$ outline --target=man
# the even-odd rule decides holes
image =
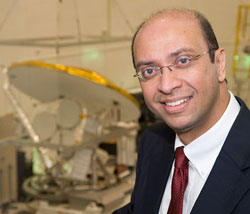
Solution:
[[[134,64],[146,103],[150,110],[163,119],[164,123],[156,124],[145,131],[139,146],[135,187],[129,204],[114,213],[159,214],[189,214],[224,214],[233,213],[242,214],[250,213],[250,113],[243,101],[235,97],[228,91],[226,79],[226,59],[224,49],[219,47],[210,23],[198,12],[189,10],[166,10],[155,15],[141,25],[134,37],[132,49]],[[180,165],[180,159],[184,160]]]

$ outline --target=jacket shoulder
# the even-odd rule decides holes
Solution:
[[[167,136],[167,138],[172,137],[170,138],[175,137],[175,133],[166,123],[162,122],[157,122],[159,123],[156,123],[146,128],[144,132],[143,136],[147,136],[148,138],[148,136],[160,138],[166,139]]]

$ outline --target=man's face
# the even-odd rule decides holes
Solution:
[[[212,63],[208,53],[198,59],[191,62],[189,66],[185,69],[176,69],[174,66],[172,72],[166,67],[162,68],[162,73],[150,80],[146,81],[140,80],[140,84],[147,104],[151,111],[158,115],[181,136],[186,136],[186,141],[190,141],[197,137],[209,129],[220,117],[223,113],[228,103],[229,97],[225,92],[226,87],[224,82],[225,76],[225,71],[224,66],[225,62],[223,50],[217,50],[215,54],[216,63]],[[139,70],[154,66],[165,66],[174,63],[177,58],[179,63],[185,63],[186,57],[194,56],[208,51],[207,45],[198,23],[193,17],[181,15],[181,16],[158,17],[148,22],[138,33],[134,45],[134,57],[137,70]],[[218,68],[223,68],[223,71],[218,71]]]

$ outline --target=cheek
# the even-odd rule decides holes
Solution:
[[[195,84],[194,87],[197,93],[198,97],[198,101],[200,108],[208,108],[206,107],[210,105],[210,100],[213,100],[215,96],[216,97],[219,92],[218,76],[216,75],[216,71],[215,71],[211,69],[205,69],[207,70],[203,70],[203,72],[200,76],[200,77],[195,80]]]
[[[216,73],[217,72],[212,69],[211,69],[205,68],[207,69],[200,69],[197,73],[196,71],[196,75],[190,75],[190,78],[188,82],[190,83],[195,90],[199,93],[209,93],[209,90],[210,88],[215,86],[218,81],[218,79]]]
[[[149,88],[145,87],[142,87],[142,91],[144,98],[145,102],[150,103],[153,98],[153,96],[152,92]]]
[[[199,84],[201,84],[200,88],[201,87],[205,90],[211,90],[213,88],[217,88],[219,83],[218,78],[218,74],[216,70],[217,69],[207,69],[205,72],[205,74],[203,78],[204,80]]]
[[[156,90],[154,86],[146,83],[142,83],[140,84],[141,86],[142,91],[144,98],[144,99],[147,104],[148,105],[152,106],[153,104],[154,97],[156,92]]]

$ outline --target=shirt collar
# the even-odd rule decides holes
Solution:
[[[233,94],[229,90],[230,96],[230,100],[227,109],[217,123],[206,132],[202,135],[197,138],[187,145],[185,146],[184,151],[185,154],[191,163],[197,170],[203,179],[206,180],[222,147],[229,132],[240,110],[240,106]],[[180,146],[184,146],[179,137],[176,135],[175,145],[175,149]]]

